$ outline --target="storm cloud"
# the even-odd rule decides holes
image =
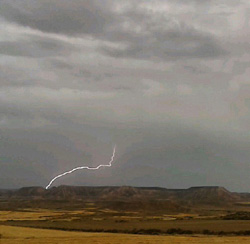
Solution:
[[[113,168],[91,173],[77,172],[75,177],[66,177],[60,184],[103,185],[141,185],[171,187],[187,187],[195,185],[222,185],[231,190],[249,191],[249,154],[250,138],[249,130],[250,118],[250,79],[250,46],[249,42],[250,28],[250,4],[246,1],[190,1],[102,0],[49,0],[0,0],[0,75],[0,188],[17,187],[21,185],[45,185],[55,175],[78,165],[96,165],[109,160],[113,145],[117,144],[117,157]]]

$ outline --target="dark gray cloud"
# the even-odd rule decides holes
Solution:
[[[250,121],[249,90],[250,63],[249,35],[250,7],[247,1],[195,1],[99,0],[48,0],[1,0],[0,13],[0,187],[17,187],[21,185],[46,185],[48,180],[56,174],[82,164],[96,165],[105,162],[109,159],[113,144],[117,144],[117,154],[114,168],[100,172],[78,172],[74,176],[63,179],[57,184],[118,185],[155,185],[169,187],[188,187],[192,185],[222,185],[233,190],[249,191],[249,145],[250,141],[249,128]]]
[[[3,0],[1,4],[1,15],[6,19],[10,21],[16,22],[22,25],[41,30],[41,31],[57,33],[75,34],[84,33],[97,33],[102,32],[107,23],[113,20],[113,16],[108,14],[110,12],[104,11],[107,7],[108,1],[88,0],[78,0],[70,3],[65,0],[60,1],[52,0],[53,1],[46,0],[38,1],[26,0],[21,2],[13,0],[7,1]]]
[[[215,58],[227,55],[227,51],[223,50],[223,49],[218,42],[210,36],[203,35],[203,33],[198,33],[191,29],[185,29],[179,31],[171,30],[165,31],[163,30],[151,31],[150,36],[146,35],[145,36],[138,34],[138,38],[134,38],[134,40],[125,44],[128,45],[124,48],[101,48],[107,54],[117,58],[121,57],[124,58],[148,59],[159,60],[164,60],[184,58]]]
[[[69,45],[65,45],[64,43],[56,41],[52,39],[36,38],[29,38],[31,39],[20,41],[4,41],[0,42],[0,54],[11,56],[20,56],[37,58],[48,57],[53,56],[51,57],[57,56],[66,55],[70,53],[70,51],[73,51],[73,47]]]
[[[142,7],[136,7],[133,3],[119,15],[112,6],[116,3],[113,1],[99,1],[81,0],[73,1],[71,5],[66,1],[31,1],[27,0],[21,3],[16,1],[4,1],[1,14],[5,19],[46,32],[78,35],[90,35],[102,40],[106,40],[126,46],[110,47],[102,46],[101,48],[105,53],[115,57],[127,57],[141,59],[154,58],[163,60],[167,60],[171,58],[184,58],[188,57],[195,58],[207,58],[224,56],[227,52],[220,44],[213,35],[193,28],[182,21],[176,23],[172,14],[152,15],[152,11],[143,9]]]

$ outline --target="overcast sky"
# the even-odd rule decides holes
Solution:
[[[170,188],[183,188],[202,185],[220,185],[234,191],[250,191],[250,112],[250,4],[248,0],[150,0],[0,0],[0,188],[9,188],[36,185],[46,186],[49,180],[56,175],[77,166],[84,165],[94,166],[108,162],[111,156],[113,146],[117,144],[117,152],[113,167],[94,172],[80,171],[57,181],[53,184],[160,186]]]

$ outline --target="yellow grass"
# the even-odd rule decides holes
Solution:
[[[73,232],[50,230],[46,230],[26,228],[20,227],[0,226],[0,232],[1,236],[0,243],[7,244],[17,244],[21,243],[26,244],[54,244],[58,243],[67,244],[78,244],[82,243],[87,244],[151,244],[211,244],[215,243],[240,244],[250,244],[250,237],[220,237],[208,236],[210,237],[202,236],[191,237],[185,236],[158,236],[136,235],[118,234],[96,233],[89,233]]]
[[[61,213],[57,213],[50,211],[52,212],[46,211],[48,212],[42,211],[22,212],[14,211],[0,211],[0,221],[11,220],[43,220],[48,219],[48,215],[51,217],[60,217],[61,215]]]
[[[51,220],[55,221],[58,220],[63,221],[61,220],[70,221],[73,219],[79,219],[79,215],[86,216],[94,215],[95,213],[96,212],[85,211],[87,210],[77,211],[56,211],[40,209],[33,210],[29,209],[25,209],[25,211],[0,211],[0,221],[13,220]]]

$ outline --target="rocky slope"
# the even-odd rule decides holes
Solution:
[[[0,190],[0,198],[16,199],[20,198],[25,199],[64,200],[81,200],[104,201],[137,201],[141,202],[146,201],[166,201],[175,203],[195,204],[227,204],[244,201],[250,201],[250,194],[246,193],[234,193],[227,190],[223,187],[214,186],[206,187],[208,186],[200,187],[193,187],[186,189],[170,189],[154,187],[132,187],[128,186],[114,187],[96,187],[74,186],[64,186],[54,187],[47,190],[41,187],[24,187],[17,190]]]

